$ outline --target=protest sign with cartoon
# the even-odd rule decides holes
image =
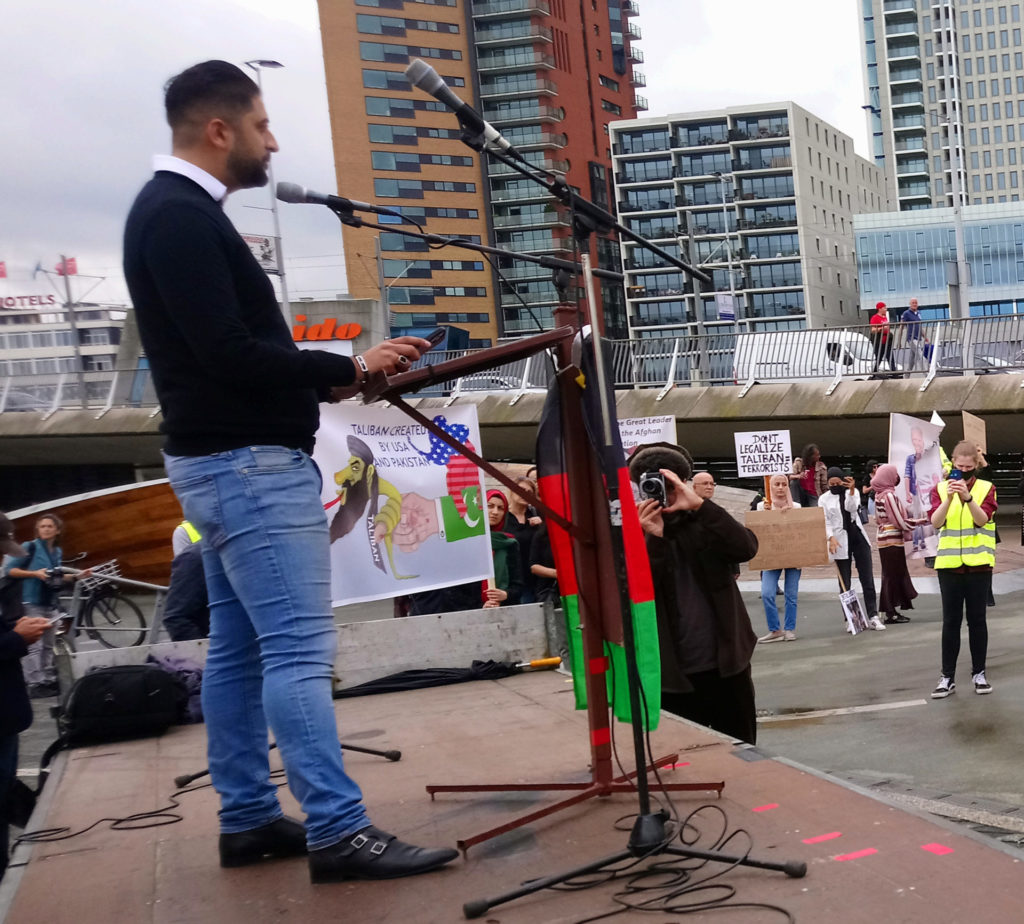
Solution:
[[[396,408],[367,407],[345,402],[323,408],[314,459],[323,474],[322,498],[329,522],[332,570],[332,602],[336,605],[387,598],[491,577],[493,563],[480,474],[476,466]],[[476,408],[471,405],[446,409],[432,419],[447,432],[476,450],[480,445]]]

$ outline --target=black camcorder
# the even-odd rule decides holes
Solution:
[[[665,478],[659,471],[642,473],[638,482],[639,491],[643,497],[657,500],[663,507],[667,505],[667,492]]]

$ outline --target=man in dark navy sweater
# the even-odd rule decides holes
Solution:
[[[166,470],[186,516],[204,536],[203,559],[211,608],[211,636],[202,692],[212,781],[220,796],[220,857],[222,866],[239,866],[262,859],[308,853],[314,883],[351,878],[394,878],[438,868],[458,856],[456,850],[416,848],[369,824],[358,785],[344,772],[330,689],[337,639],[331,611],[328,526],[320,498],[321,477],[310,457],[318,424],[318,401],[356,393],[370,376],[394,373],[430,346],[421,338],[401,337],[377,345],[353,358],[296,349],[267,277],[221,209],[224,196],[234,190],[265,185],[270,155],[278,149],[256,84],[234,65],[212,60],[187,69],[167,83],[165,100],[174,156],[156,158],[154,178],[140,192],[127,219],[124,244],[125,274],[162,409]],[[291,788],[307,816],[305,825],[284,817],[269,777],[268,725],[281,751]]]

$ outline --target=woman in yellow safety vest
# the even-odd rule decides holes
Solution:
[[[985,613],[995,560],[996,543],[993,517],[997,507],[996,491],[992,483],[976,476],[980,461],[977,445],[962,440],[953,450],[951,472],[931,491],[931,523],[939,532],[938,549],[934,566],[938,576],[943,612],[942,643],[942,672],[938,685],[931,695],[935,699],[945,698],[955,691],[954,674],[960,647],[961,626],[966,611],[974,688],[977,694],[988,694],[993,690],[985,675],[988,634]]]

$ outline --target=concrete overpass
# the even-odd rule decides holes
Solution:
[[[818,442],[828,456],[879,454],[888,443],[888,414],[896,412],[927,418],[936,410],[946,421],[950,444],[960,437],[960,412],[966,410],[987,420],[990,452],[998,453],[1024,451],[1024,379],[1017,374],[938,377],[922,392],[922,378],[870,381],[844,381],[828,396],[829,380],[758,384],[746,391],[737,386],[676,387],[658,401],[659,389],[649,388],[616,391],[619,417],[675,415],[680,440],[697,457],[721,458],[733,455],[733,431],[778,427],[790,428],[795,451],[806,442]],[[10,411],[0,414],[0,472],[3,466],[132,464],[142,477],[156,477],[162,471],[158,408],[113,407],[108,411],[69,409],[45,414],[34,411]],[[484,455],[495,460],[531,461],[544,394],[529,391],[512,404],[513,391],[468,392],[455,401],[478,406]],[[449,402],[447,398],[419,398],[411,402],[426,410],[441,409]]]

